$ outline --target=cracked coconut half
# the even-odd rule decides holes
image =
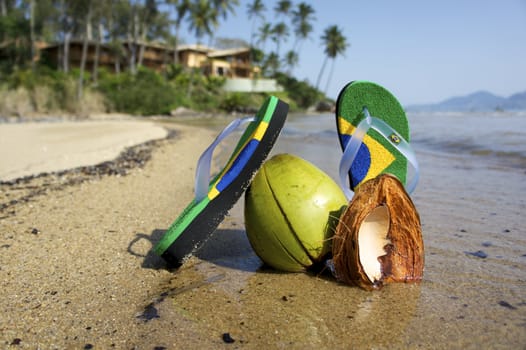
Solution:
[[[386,174],[370,180],[359,186],[350,204],[340,219],[333,242],[333,260],[335,273],[338,279],[345,283],[357,285],[367,289],[380,288],[383,284],[393,282],[417,282],[422,279],[424,264],[424,248],[420,221],[418,213],[411,199],[398,179],[391,175]]]

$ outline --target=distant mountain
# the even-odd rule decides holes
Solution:
[[[509,105],[508,109],[521,110],[526,110],[526,91],[518,93],[517,93],[511,96],[507,99],[507,105]]]
[[[449,111],[457,111],[459,112],[474,111],[486,112],[500,110],[526,110],[526,91],[515,94],[507,98],[495,95],[486,91],[480,91],[464,96],[450,98],[435,104],[423,104],[406,106],[406,111],[438,111],[442,112]]]

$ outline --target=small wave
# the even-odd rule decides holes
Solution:
[[[412,141],[416,148],[421,147],[434,151],[445,153],[458,155],[475,156],[488,161],[515,168],[526,168],[526,151],[513,145],[522,146],[522,143],[518,144],[513,142],[498,145],[494,144],[495,148],[491,148],[489,143],[486,145],[475,143],[468,139],[450,140],[442,140],[418,138]]]
[[[285,127],[282,131],[282,134],[286,136],[295,137],[312,137],[329,138],[338,137],[336,131],[334,130],[327,130],[329,129],[321,130],[309,130],[293,128],[289,127]]]

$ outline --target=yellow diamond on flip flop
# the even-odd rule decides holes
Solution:
[[[366,134],[363,140],[363,142],[369,150],[370,158],[370,164],[365,177],[359,181],[360,183],[376,177],[387,169],[395,160],[394,155],[381,144],[370,136]],[[339,117],[340,131],[343,134],[352,135],[357,127],[354,126],[342,117]]]

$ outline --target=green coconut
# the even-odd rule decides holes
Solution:
[[[331,250],[331,242],[340,214],[347,204],[345,196],[339,186],[325,173],[307,161],[289,154],[279,154],[268,160],[257,173],[245,196],[245,222],[247,235],[255,252],[266,264],[277,269],[287,271],[301,271],[323,260]]]

